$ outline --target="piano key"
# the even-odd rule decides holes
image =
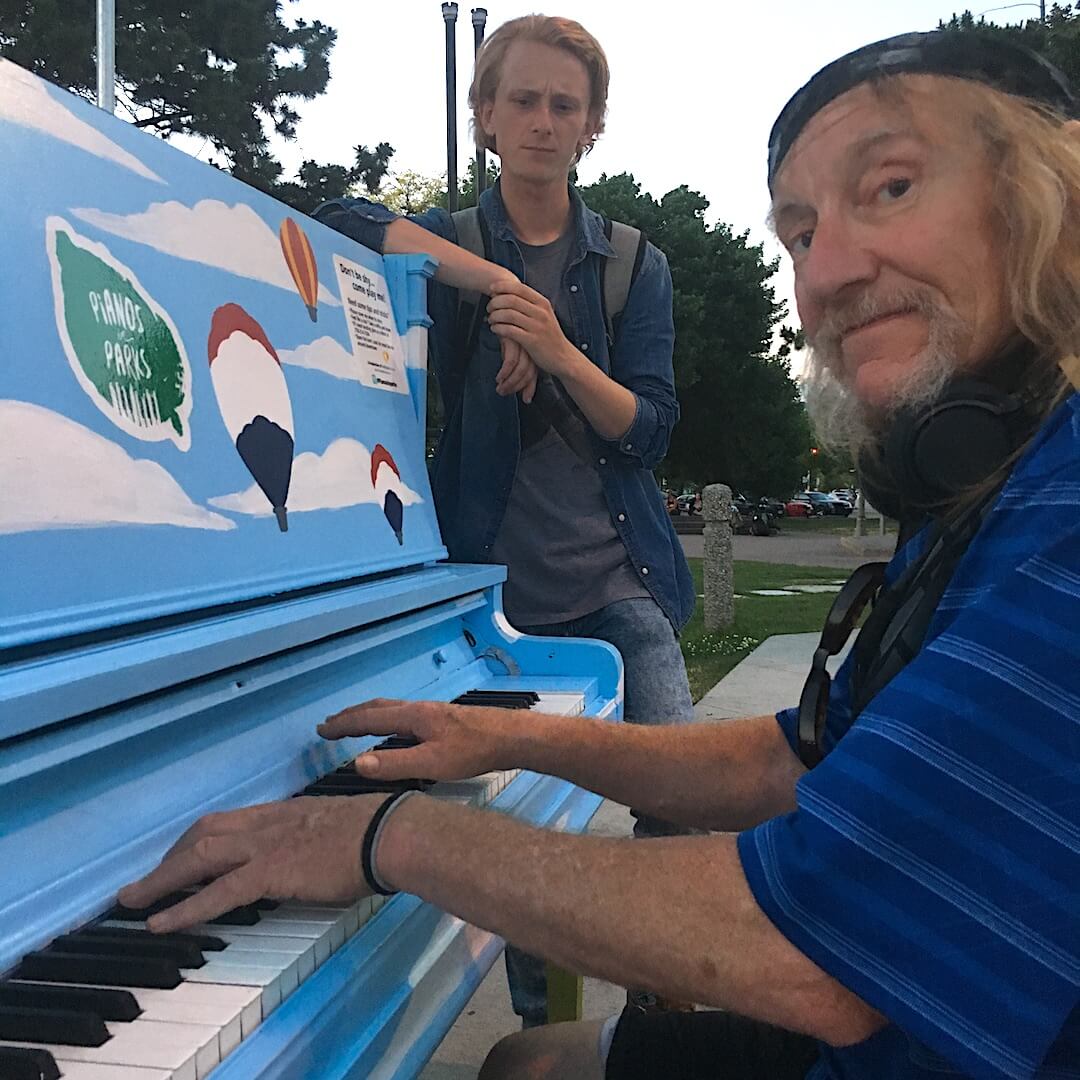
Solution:
[[[206,967],[192,971],[187,980],[191,984],[206,983],[216,985],[227,985],[257,988],[260,992],[260,1009],[264,1019],[283,1001],[283,990],[280,974],[273,967],[257,966],[246,967],[232,966],[223,969]]]
[[[192,892],[181,892],[168,895],[144,908],[134,909],[116,905],[106,914],[106,919],[145,922],[150,916],[176,904],[190,896]],[[248,904],[231,910],[210,921],[215,925],[252,925],[258,920],[259,910],[256,904]]]
[[[250,950],[236,949],[218,954],[201,969],[184,969],[183,974],[188,980],[197,972],[207,971],[209,977],[201,981],[227,983],[231,981],[227,976],[231,969],[247,970],[258,967],[274,973],[280,982],[283,1001],[299,986],[299,960],[295,953],[287,952],[274,952],[266,950]]]
[[[261,988],[252,986],[185,982],[173,990],[136,989],[133,993],[137,1000],[144,1019],[166,1022],[183,1022],[207,1024],[219,1030],[222,1057],[228,1053],[238,1041],[251,1035],[262,1020]]]
[[[62,1080],[174,1080],[168,1071],[156,1069],[126,1066],[114,1064],[101,1065],[92,1063],[64,1061],[63,1066]]]
[[[25,957],[14,973],[15,978],[73,984],[102,984],[121,987],[138,986],[169,988],[176,986],[181,981],[180,970],[176,964],[157,958],[119,958],[87,954],[38,952]]]
[[[114,938],[103,934],[75,933],[63,935],[50,943],[47,950],[58,952],[73,952],[121,958],[128,957],[156,957],[168,960],[180,967],[199,967],[205,962],[202,951],[193,945],[178,942],[158,941],[148,932],[145,936]]]
[[[168,1023],[140,1019],[132,1022],[106,1025],[110,1038],[99,1047],[84,1047],[45,1043],[35,1044],[51,1053],[58,1065],[64,1080],[68,1080],[68,1063],[85,1063],[103,1066],[126,1066],[165,1070],[171,1080],[202,1080],[220,1060],[219,1044],[216,1030],[208,1025]],[[12,1040],[11,1045],[28,1045]]]
[[[154,934],[143,928],[112,927],[101,923],[79,929],[78,934],[89,935],[98,935],[111,938],[123,938],[142,939],[163,942],[189,944],[204,952],[221,950],[225,948],[225,942],[220,936],[208,934],[174,933]]]
[[[34,1043],[52,1043],[96,1047],[101,1045],[110,1038],[104,1021],[98,1016],[90,1012],[55,1008],[40,1008],[6,1005],[0,1005],[0,1039],[4,1040]]]
[[[61,1074],[55,1060],[47,1050],[38,1048],[6,1047],[0,1044],[0,1076],[7,1080],[59,1080]]]
[[[138,1001],[130,992],[121,990],[55,985],[15,981],[0,982],[0,1005],[9,1005],[38,1008],[58,1008],[91,1011],[104,1020],[125,1021],[135,1020],[140,1012]]]

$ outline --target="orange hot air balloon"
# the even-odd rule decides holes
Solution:
[[[285,218],[281,223],[279,234],[281,247],[292,278],[313,322],[317,320],[318,273],[313,250],[304,232],[292,218]]]

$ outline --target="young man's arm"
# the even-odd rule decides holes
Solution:
[[[421,741],[416,747],[363,753],[355,765],[360,774],[387,780],[423,776],[440,779],[467,777],[495,769],[524,768],[564,778],[615,801],[679,825],[730,831],[747,828],[795,808],[795,783],[804,772],[773,715],[711,724],[666,726],[622,725],[578,717],[558,717],[487,708],[467,708],[439,702],[400,702],[381,700],[344,710],[320,726],[320,734],[330,739],[369,734],[410,734]]]

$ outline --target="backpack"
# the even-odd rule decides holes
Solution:
[[[615,249],[617,259],[603,259],[600,267],[601,303],[609,350],[613,349],[618,320],[624,308],[631,288],[639,273],[647,244],[643,231],[603,216],[604,233]],[[452,213],[459,246],[492,262],[490,238],[486,222],[476,206]],[[471,353],[479,327],[481,296],[478,291],[460,290],[458,305],[458,334],[459,356],[468,357]]]

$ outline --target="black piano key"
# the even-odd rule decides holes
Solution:
[[[106,914],[106,919],[140,922],[186,899],[191,893],[183,892],[169,895],[144,908],[134,909],[117,905]],[[258,910],[256,904],[249,904],[232,910],[208,922],[218,925],[253,925],[259,921]]]
[[[411,736],[392,736],[383,740],[373,748],[376,750],[412,748],[417,746],[421,743],[418,738]]]
[[[81,953],[120,957],[160,957],[171,961],[179,967],[198,968],[204,966],[205,960],[202,951],[193,945],[184,943],[156,941],[149,932],[142,938],[118,938],[97,934],[85,934],[77,932],[59,937],[48,946],[48,952]]]
[[[431,785],[431,780],[373,781],[358,777],[355,783],[339,783],[336,778],[327,777],[305,788],[302,794],[316,796],[346,796],[370,794],[393,794],[409,790],[422,790]]]
[[[98,1047],[108,1041],[110,1035],[101,1017],[91,1013],[71,1010],[26,1008],[14,1006],[0,1005],[0,1038],[24,1042],[38,1042],[75,1046]]]
[[[170,961],[155,957],[134,958],[128,957],[122,958],[79,953],[39,952],[25,956],[13,975],[19,979],[74,984],[173,989],[183,981],[178,966]]]
[[[5,1080],[60,1080],[61,1075],[55,1060],[47,1050],[35,1048],[8,1047],[0,1046],[0,1076]]]
[[[276,910],[280,905],[280,901],[269,898],[262,898],[254,902],[255,908],[260,911],[269,911]]]
[[[469,697],[474,697],[478,700],[508,699],[521,701],[528,705],[539,703],[540,697],[535,691],[521,690],[493,690],[473,689],[468,691],[462,696]]]
[[[0,1004],[31,1008],[69,1009],[94,1013],[107,1021],[128,1022],[137,1018],[142,1011],[133,995],[123,990],[86,987],[58,986],[7,981],[0,983]]]
[[[104,917],[111,920],[144,921],[151,916],[177,904],[190,896],[190,892],[178,892],[162,897],[152,904],[142,908],[129,908],[118,904],[108,911]]]
[[[224,950],[228,943],[222,939],[214,936],[200,934],[178,933],[154,934],[147,930],[135,928],[100,926],[85,927],[76,932],[80,934],[120,939],[133,939],[185,944],[193,946],[204,953]]]

